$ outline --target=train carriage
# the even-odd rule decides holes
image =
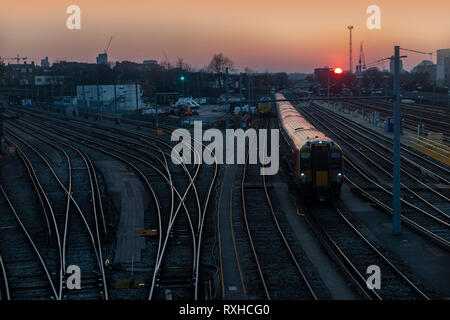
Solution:
[[[306,120],[290,102],[284,101],[278,101],[276,105],[278,119],[280,128],[283,136],[290,148],[291,153],[288,157],[292,167],[295,171],[294,178],[302,197],[307,198],[311,198],[315,197],[322,200],[339,198],[343,179],[343,172],[342,149],[333,141],[323,133],[314,127],[310,122]],[[275,99],[280,100],[285,99],[283,95],[278,93]]]

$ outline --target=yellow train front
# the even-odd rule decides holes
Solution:
[[[290,163],[290,168],[295,171],[294,177],[295,183],[299,190],[302,198],[311,199],[315,198],[320,200],[335,199],[339,197],[343,180],[343,172],[342,149],[334,142],[305,119],[291,103],[286,101],[277,102],[277,112],[280,129],[283,136],[289,147],[290,152],[284,156]],[[286,98],[280,94],[276,94],[276,100],[282,100]]]
[[[257,106],[259,114],[264,117],[271,116],[272,112],[272,97],[268,96],[261,98],[258,103]]]
[[[258,112],[262,115],[266,115],[270,114],[272,110],[271,111],[272,103],[270,102],[259,102],[258,105]]]

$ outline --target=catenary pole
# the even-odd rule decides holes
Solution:
[[[400,145],[401,123],[400,94],[400,47],[395,45],[394,64],[394,94],[395,98],[394,109],[394,135],[393,170],[393,209],[392,232],[395,235],[401,235],[401,193],[400,170]]]

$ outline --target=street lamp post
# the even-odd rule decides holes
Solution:
[[[183,97],[184,95],[184,84],[185,78],[182,74],[180,77],[181,85],[181,93]]]

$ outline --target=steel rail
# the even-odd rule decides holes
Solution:
[[[49,283],[52,292],[55,299],[59,299],[59,296],[51,278],[50,273],[39,250],[33,240],[27,229],[20,218],[16,211],[16,210],[5,191],[2,185],[0,185],[0,191],[4,197],[8,204],[19,225],[33,249],[33,250],[38,258],[41,265]]]
[[[266,182],[266,175],[262,174],[262,179],[264,190],[267,202],[271,212],[271,214],[280,236],[285,246],[289,253],[289,255],[295,265],[295,266],[314,300],[319,300],[311,285],[293,252],[282,230],[275,213],[269,194]],[[265,163],[265,152],[263,152],[263,156],[262,163]],[[264,140],[264,151],[266,148],[267,140]],[[270,119],[267,126],[269,129],[270,123]]]
[[[6,271],[5,264],[4,266],[3,260],[1,254],[0,255],[0,267],[3,279],[5,292],[6,296],[6,300],[11,300],[10,290],[9,288],[8,277]]]
[[[378,168],[391,178],[392,174],[383,168],[377,163],[367,155],[359,150],[328,127],[329,130],[351,148],[362,156],[368,161]],[[437,207],[402,183],[401,185],[418,199],[428,205],[428,206],[447,219],[450,219],[450,216],[438,208]],[[425,214],[439,223],[446,225],[448,227],[450,227],[450,224],[427,212],[402,199],[401,201],[411,207]],[[386,161],[390,161],[388,159],[381,155],[375,150],[366,145],[353,137],[349,137],[358,143],[379,156]],[[421,181],[411,176],[412,179],[424,186],[429,190],[444,198],[445,201],[447,198],[443,195],[431,188],[427,185]],[[331,125],[334,126],[332,122],[325,119],[321,118]],[[345,133],[343,130],[336,127],[341,132]]]

